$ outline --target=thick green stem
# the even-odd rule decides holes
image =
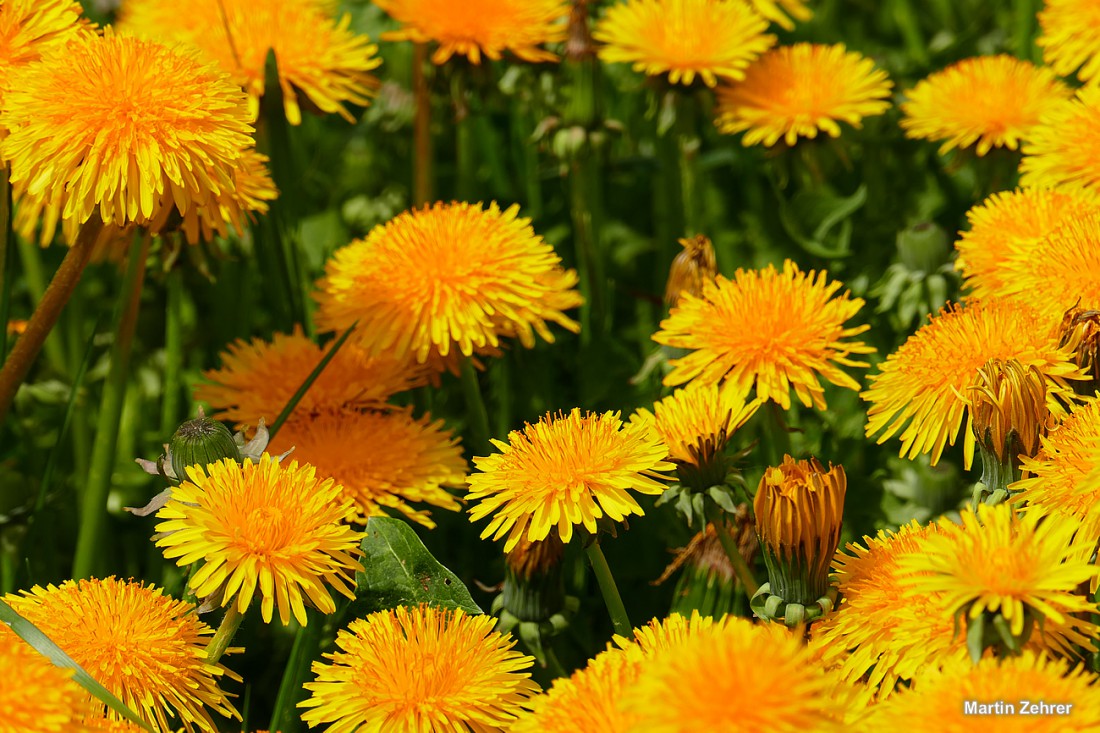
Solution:
[[[707,511],[707,520],[714,525],[719,540],[746,595],[751,599],[759,587],[752,572],[741,553],[736,542],[726,529],[724,518],[724,511],[719,507],[708,502]]]
[[[232,599],[216,632],[207,649],[207,662],[212,665],[216,665],[229,647],[245,616],[238,610],[236,599]]]
[[[1014,49],[1018,58],[1040,62],[1041,58],[1034,41],[1037,8],[1034,0],[1014,0],[1014,17],[1013,40]]]
[[[88,578],[96,571],[99,549],[103,539],[107,499],[117,452],[119,426],[128,385],[130,355],[138,313],[151,235],[141,230],[131,245],[127,269],[121,290],[121,298],[116,316],[115,339],[111,352],[111,359],[97,421],[90,468],[81,503],[81,512],[72,577],[76,579]]]
[[[295,710],[297,702],[302,693],[302,685],[308,675],[311,661],[316,653],[322,633],[322,619],[312,611],[308,611],[309,616],[307,625],[297,630],[294,642],[278,691],[269,730],[284,733],[292,733],[299,728],[300,719]]]
[[[179,422],[182,365],[183,359],[182,313],[183,307],[183,273],[177,268],[173,268],[168,274],[166,280],[165,356],[165,369],[161,424],[161,434],[165,439],[173,433]]]
[[[700,232],[701,225],[699,212],[701,208],[698,199],[698,156],[700,145],[700,138],[696,128],[697,108],[697,99],[686,92],[675,90],[676,100],[676,121],[675,130],[679,167],[680,189],[685,235],[691,236]]]
[[[586,549],[588,557],[610,615],[615,633],[629,639],[634,637],[633,629],[613,576],[598,541],[594,539]]]
[[[16,393],[78,283],[103,224],[96,212],[81,229],[76,242],[69,250],[39,302],[24,332],[17,341],[0,370],[0,424],[2,424]],[[64,371],[64,359],[59,365]]]
[[[468,447],[472,455],[487,455],[490,447],[490,432],[488,414],[480,386],[479,378],[471,358],[463,358],[460,370],[461,383],[466,405],[471,437],[471,443]]]
[[[413,206],[418,207],[430,203],[433,195],[432,190],[431,96],[426,71],[428,65],[428,47],[426,43],[415,43],[414,47],[413,62],[413,82],[415,98],[413,196]]]

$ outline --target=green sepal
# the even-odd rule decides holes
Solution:
[[[977,664],[980,660],[985,647],[984,639],[985,635],[985,616],[982,614],[977,617],[969,619],[967,625],[967,648],[971,659],[973,663]]]
[[[716,486],[711,486],[707,491],[707,495],[720,507],[725,511],[732,514],[736,513],[737,509],[737,503],[735,495],[736,490],[732,487],[727,485],[720,485]]]

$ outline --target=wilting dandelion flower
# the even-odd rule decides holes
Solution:
[[[564,0],[470,0],[457,4],[450,0],[374,0],[376,4],[403,25],[401,30],[383,35],[386,40],[408,40],[421,43],[435,42],[439,45],[431,59],[436,64],[443,64],[453,56],[466,56],[472,63],[479,64],[483,56],[491,60],[500,60],[505,51],[531,63],[556,60],[555,56],[539,46],[565,39],[565,21],[570,11],[569,3]]]
[[[159,589],[138,583],[109,578],[101,580],[67,581],[60,586],[36,587],[5,599],[18,613],[35,625],[95,679],[118,697],[145,722],[163,731],[177,729],[168,719],[175,716],[189,732],[196,728],[212,733],[218,730],[207,708],[225,716],[239,717],[216,682],[223,675],[234,676],[221,666],[206,662],[207,636],[213,631],[199,619],[192,604],[170,598]]]
[[[682,293],[686,292],[697,297],[701,296],[704,284],[714,279],[718,272],[715,252],[711,242],[706,236],[698,235],[694,237],[678,239],[679,244],[684,248],[673,260],[666,285],[665,302],[670,307],[677,304]]]
[[[385,509],[396,510],[428,528],[435,526],[428,513],[417,505],[425,504],[452,511],[461,507],[446,487],[462,488],[466,481],[466,464],[458,438],[445,428],[442,420],[433,421],[429,415],[414,419],[411,408],[383,410],[329,409],[303,415],[287,422],[276,438],[277,451],[293,449],[295,458],[314,467],[320,477],[332,479],[342,487],[341,498],[353,501],[355,521],[363,523],[371,516],[383,516]]]
[[[1059,75],[1068,77],[1075,73],[1082,82],[1094,82],[1100,73],[1100,37],[1096,34],[1100,26],[1100,7],[1092,0],[1046,0],[1042,10],[1037,14],[1041,32],[1035,43],[1042,48],[1044,61]]]
[[[628,492],[632,490],[648,494],[661,494],[665,489],[663,472],[674,468],[663,460],[668,450],[645,425],[623,425],[618,413],[583,413],[576,407],[568,415],[546,416],[537,423],[509,434],[508,443],[492,440],[499,453],[473,459],[478,471],[469,477],[468,499],[481,501],[470,509],[471,522],[493,516],[481,535],[496,540],[507,535],[505,552],[510,552],[523,537],[530,541],[543,540],[555,526],[563,542],[570,542],[574,525],[583,525],[589,533],[596,534],[597,520],[605,515],[617,522],[632,514],[643,515],[643,510]]]
[[[900,124],[910,138],[944,141],[938,150],[941,155],[955,148],[975,147],[977,155],[983,156],[996,146],[1016,150],[1048,108],[1071,97],[1073,92],[1048,69],[1007,55],[997,55],[966,59],[928,77],[906,93],[908,100],[900,106],[904,116]]]
[[[8,87],[10,74],[17,68],[38,60],[45,54],[63,47],[71,39],[87,29],[87,25],[81,22],[82,6],[74,0],[6,0],[0,7],[0,100]]]
[[[426,362],[432,354],[446,357],[455,350],[468,357],[478,349],[498,347],[501,334],[517,336],[526,347],[533,347],[535,333],[551,343],[554,338],[546,323],[550,321],[574,332],[580,327],[558,309],[564,291],[570,290],[576,279],[563,277],[559,259],[551,247],[532,231],[529,219],[519,218],[517,205],[502,212],[494,202],[488,209],[469,203],[440,204],[407,212],[372,230],[367,237],[337,251],[326,265],[326,275],[319,284],[317,323],[322,329],[343,330],[358,321],[357,338],[372,353],[388,352]]]
[[[183,566],[202,560],[204,564],[191,576],[190,585],[198,597],[219,599],[224,607],[232,602],[238,612],[244,613],[259,589],[263,621],[271,622],[273,608],[277,603],[281,622],[288,625],[291,613],[302,626],[306,625],[305,600],[323,613],[334,613],[335,605],[325,583],[349,598],[354,596],[353,572],[362,568],[355,559],[361,535],[343,522],[351,513],[351,501],[342,497],[342,488],[330,479],[322,481],[311,466],[281,465],[267,455],[257,463],[226,460],[206,466],[205,472],[194,467],[187,469],[189,480],[174,488],[168,504],[157,512],[158,546],[164,548],[165,556]]]
[[[1052,105],[1042,116],[1040,123],[1031,129],[1022,149],[1024,156],[1020,165],[1020,185],[1027,187],[1050,187],[1083,188],[1093,194],[1100,184],[1100,87],[1086,87],[1078,91],[1074,99]]]
[[[652,338],[659,344],[692,350],[691,354],[671,362],[675,369],[664,379],[666,385],[677,385],[693,380],[710,384],[722,382],[744,395],[755,386],[759,400],[772,399],[785,409],[789,409],[791,387],[804,406],[826,407],[821,379],[857,391],[860,385],[837,366],[866,367],[866,363],[849,359],[848,355],[873,353],[874,349],[858,341],[844,340],[868,330],[867,324],[846,328],[843,324],[857,313],[865,301],[845,294],[833,297],[843,287],[839,281],[828,282],[826,271],[803,273],[793,262],[786,261],[780,273],[772,265],[760,271],[738,269],[732,281],[720,276],[705,285],[701,299],[686,294]]]
[[[1074,383],[1074,388],[1077,393],[1086,397],[1095,397],[1100,390],[1100,311],[1073,306],[1063,314],[1060,332],[1059,345],[1071,350],[1073,360],[1086,378]]]
[[[911,459],[929,452],[934,466],[947,445],[954,445],[967,407],[965,391],[978,369],[991,359],[1017,359],[1025,366],[1036,366],[1050,382],[1052,391],[1066,390],[1068,379],[1078,375],[1069,350],[1059,347],[1052,333],[1055,324],[1024,304],[1008,301],[991,301],[972,304],[965,308],[954,306],[943,310],[914,334],[879,366],[879,372],[870,376],[871,387],[860,395],[869,403],[866,431],[867,436],[878,434],[880,444],[901,431],[901,454]],[[966,455],[973,455],[972,433],[966,432]]]
[[[72,680],[72,670],[58,667],[20,638],[5,623],[0,623],[0,677],[4,682],[0,687],[0,731],[7,733],[75,733],[79,729],[76,724],[91,708],[87,693]]]
[[[884,71],[875,68],[873,61],[847,49],[842,45],[800,44],[773,49],[751,65],[740,82],[717,90],[716,124],[721,132],[729,134],[744,132],[743,145],[761,144],[771,147],[782,139],[789,146],[795,144],[798,137],[816,138],[820,131],[835,138],[841,134],[840,121],[859,128],[862,118],[882,114],[891,106],[888,99],[892,85]]]
[[[302,106],[340,115],[350,122],[353,118],[344,105],[367,106],[380,83],[372,73],[381,64],[376,48],[367,37],[351,31],[351,14],[345,14],[337,22],[318,3],[299,0],[266,0],[260,4],[246,0],[182,0],[168,4],[155,0],[126,0],[121,21],[123,28],[163,41],[179,41],[197,48],[203,57],[217,64],[248,92],[251,118],[255,120],[265,89],[265,63],[270,49],[275,53],[287,121],[294,125],[300,124]]]
[[[309,708],[301,717],[312,727],[327,722],[329,733],[350,733],[368,730],[406,731],[410,733],[430,733],[434,731],[493,731],[507,728],[538,688],[526,671],[535,659],[512,650],[516,640],[492,630],[496,619],[488,615],[471,616],[460,610],[445,610],[422,606],[410,609],[402,606],[352,621],[336,638],[337,652],[323,654],[332,663],[314,662],[311,668],[317,679],[304,685],[312,695],[299,706]]]
[[[750,0],[752,7],[759,13],[768,20],[776,23],[788,31],[794,29],[793,20],[806,21],[812,18],[813,12],[807,5],[805,0]]]
[[[609,63],[632,63],[634,70],[652,76],[667,74],[671,83],[692,84],[697,76],[708,86],[714,87],[720,79],[734,81],[744,78],[746,66],[775,43],[775,37],[766,33],[767,22],[743,0],[627,0],[610,6],[594,30],[593,37],[604,44],[599,51],[601,59]]]
[[[1100,204],[1087,194],[1046,188],[1024,188],[994,194],[967,213],[971,230],[962,233],[955,246],[959,255],[954,267],[962,273],[971,297],[979,300],[997,297],[1003,294],[1022,268],[1016,263],[1033,261],[1038,253],[1040,242],[1067,222],[1081,217],[1090,212],[1100,210]]]

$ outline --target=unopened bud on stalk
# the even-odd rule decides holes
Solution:
[[[169,443],[172,468],[175,475],[181,479],[186,477],[186,468],[194,465],[205,466],[229,457],[238,463],[242,461],[240,450],[231,432],[219,421],[201,415],[197,418],[183,423],[173,435]]]
[[[721,542],[715,524],[709,522],[704,530],[697,533],[687,546],[679,550],[675,558],[653,585],[663,583],[677,571],[683,569],[674,591],[670,611],[689,617],[693,611],[705,616],[717,618],[737,612],[737,604],[744,596],[740,590],[736,573]],[[732,538],[747,566],[752,567],[758,545],[747,504],[742,504],[729,516],[731,521],[723,520],[725,532]]]

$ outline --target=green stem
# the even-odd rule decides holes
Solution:
[[[675,133],[678,157],[681,200],[685,234],[689,237],[700,232],[699,207],[697,187],[698,158],[700,140],[696,127],[697,99],[686,92],[674,91],[676,98],[676,128]]]
[[[295,713],[296,704],[302,692],[302,685],[310,671],[310,664],[317,650],[322,632],[322,621],[313,611],[308,611],[309,617],[307,625],[297,630],[290,656],[286,664],[275,702],[269,729],[283,733],[291,733],[299,727],[300,718]]]
[[[784,419],[782,408],[776,402],[769,400],[765,408],[760,411],[763,422],[764,441],[763,454],[768,466],[780,466],[785,455],[791,454],[791,446],[790,433]]]
[[[294,393],[282,410],[269,430],[269,441],[273,441],[276,434],[293,412],[301,400],[350,336],[357,326],[357,322],[351,325],[334,343],[318,364]]]
[[[432,199],[432,151],[431,128],[431,96],[426,71],[428,65],[428,47],[426,43],[415,43],[414,47],[413,62],[413,82],[415,98],[414,140],[413,203],[414,207],[419,207],[430,203]]]
[[[1035,26],[1037,9],[1034,0],[1014,0],[1014,12],[1013,45],[1017,56],[1023,59],[1035,61],[1041,61],[1040,55],[1034,41]]]
[[[620,636],[630,639],[634,636],[633,629],[613,576],[598,541],[594,539],[586,549],[588,557],[610,615],[615,633]]]
[[[752,572],[741,553],[735,540],[726,530],[724,519],[725,512],[718,506],[708,502],[706,512],[708,522],[713,523],[719,540],[747,596],[751,599],[759,587]]]
[[[119,425],[127,391],[131,350],[144,279],[146,261],[150,243],[150,235],[144,231],[139,231],[130,246],[129,261],[121,289],[121,297],[116,315],[115,340],[112,347],[110,365],[97,420],[90,468],[81,504],[81,512],[72,577],[77,580],[92,576],[96,569],[99,549],[103,539],[107,499],[117,452]]]
[[[569,676],[567,672],[557,656],[557,655],[551,643],[546,646],[546,658],[549,668],[555,677],[563,678]]]
[[[460,370],[460,378],[465,401],[471,436],[471,441],[469,448],[471,455],[486,455],[490,448],[490,432],[488,414],[483,397],[477,372],[473,364],[472,358],[463,358]]]
[[[102,225],[97,212],[82,227],[76,241],[69,250],[46,290],[39,301],[25,330],[0,368],[0,424],[2,424],[16,393],[78,283],[87,263]],[[60,369],[64,373],[64,359],[60,363]]]
[[[229,647],[245,616],[238,609],[235,597],[230,603],[216,632],[207,649],[207,662],[212,665],[216,665]]]
[[[165,369],[161,424],[161,434],[165,439],[173,433],[179,422],[182,365],[183,359],[182,313],[183,307],[183,275],[181,269],[173,268],[168,274],[166,280],[165,358]]]
[[[454,65],[451,83],[452,102],[454,106],[456,157],[456,196],[459,201],[469,202],[474,200],[476,184],[476,165],[474,155],[474,134],[468,92],[466,88],[466,69],[459,65]]]
[[[8,323],[10,319],[10,307],[13,282],[11,262],[14,251],[14,238],[11,225],[11,190],[8,167],[0,165],[0,363],[2,363],[7,353]]]

